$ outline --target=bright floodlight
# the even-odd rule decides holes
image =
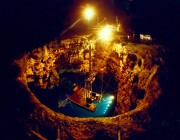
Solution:
[[[84,14],[85,18],[88,20],[92,19],[92,17],[93,17],[95,13],[94,14],[94,9],[90,7],[89,7],[85,9]]]
[[[114,98],[114,96],[110,96],[110,99],[113,100]]]
[[[99,39],[104,40],[102,41],[107,41],[111,40],[112,36],[112,26],[108,25],[105,26],[105,27],[100,30],[99,35]]]

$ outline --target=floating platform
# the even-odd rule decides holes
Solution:
[[[93,103],[93,102],[89,104],[88,101],[89,97],[87,96],[89,96],[89,92],[92,92],[82,87],[78,86],[77,86],[73,89],[74,93],[69,97],[68,96],[68,100],[69,100],[74,103],[90,111],[94,112],[96,110],[97,106],[97,104]]]

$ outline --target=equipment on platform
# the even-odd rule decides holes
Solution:
[[[102,95],[98,93],[93,92],[85,88],[78,86],[77,86],[73,89],[73,93],[69,98],[68,96],[68,100],[69,100],[78,105],[90,111],[94,111],[93,112],[96,110],[97,106],[97,101],[98,103],[101,99]]]

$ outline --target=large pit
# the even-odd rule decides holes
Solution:
[[[103,139],[117,139],[118,131],[120,131],[122,140],[130,138],[135,134],[139,134],[148,130],[147,124],[151,122],[151,117],[150,110],[154,107],[154,103],[158,101],[159,97],[163,93],[161,83],[164,76],[165,51],[163,47],[159,45],[147,44],[139,44],[135,43],[114,41],[108,44],[107,43],[97,42],[92,45],[92,56],[93,69],[92,71],[96,73],[95,80],[93,83],[93,91],[103,94],[102,102],[98,104],[97,112],[90,112],[72,103],[67,102],[66,98],[73,93],[72,92],[75,85],[84,86],[84,82],[83,82],[88,75],[88,59],[89,59],[87,46],[89,41],[93,43],[93,39],[89,40],[86,36],[80,36],[66,39],[60,41],[56,40],[44,45],[25,54],[21,58],[14,61],[14,63],[19,69],[19,73],[16,80],[19,84],[18,90],[20,105],[19,109],[20,121],[24,126],[25,130],[29,137],[34,138],[39,136],[49,139],[55,139],[58,129],[61,139],[97,139],[101,137]],[[113,105],[105,113],[104,109],[105,105],[109,105],[104,100],[113,95],[115,97],[111,105]]]

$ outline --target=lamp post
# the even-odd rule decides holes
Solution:
[[[88,28],[90,28],[90,23],[89,22],[94,16],[95,15],[95,11],[93,7],[88,6],[84,11],[84,16],[87,21],[88,21]],[[92,47],[91,49],[91,42],[89,45],[89,75],[91,75],[91,69],[92,65],[91,67],[92,60],[92,56],[91,51]]]
[[[89,47],[89,75],[91,75],[92,65],[91,66],[92,60],[92,52],[91,48],[92,50],[91,44],[90,42]]]

